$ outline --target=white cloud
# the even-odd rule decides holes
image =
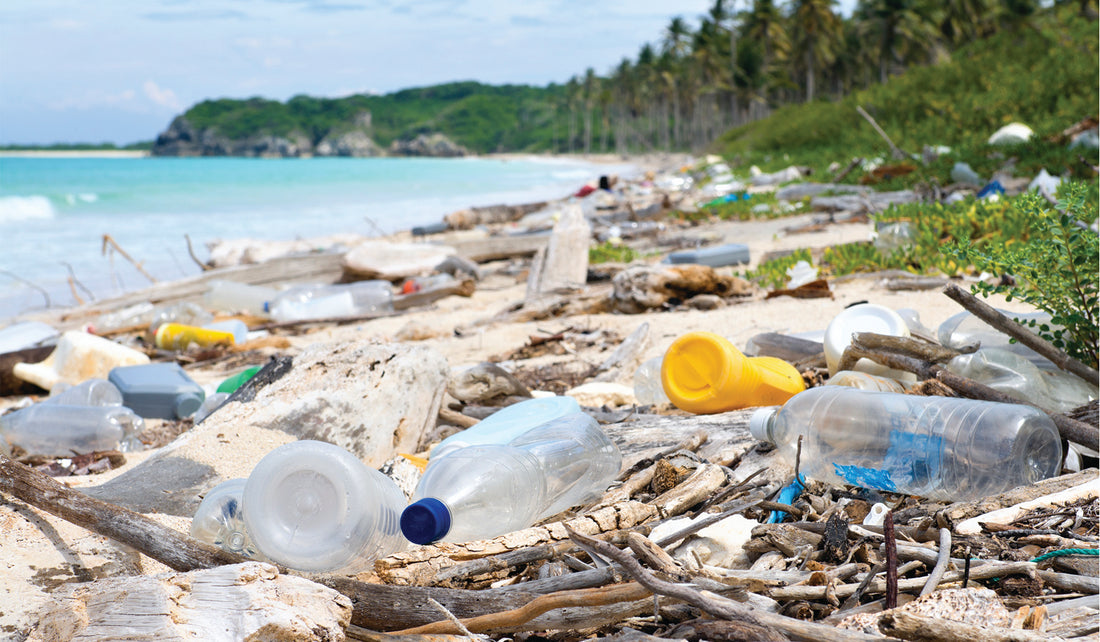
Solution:
[[[177,111],[181,110],[183,106],[173,90],[160,88],[153,80],[147,80],[143,85],[143,90],[146,97],[155,104]]]

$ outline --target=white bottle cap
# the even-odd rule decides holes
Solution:
[[[750,417],[749,424],[749,429],[750,433],[755,439],[771,443],[768,427],[772,418],[777,412],[777,407],[767,407],[756,410]]]

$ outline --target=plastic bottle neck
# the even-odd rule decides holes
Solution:
[[[763,408],[756,411],[750,416],[749,427],[750,434],[756,439],[762,441],[775,444],[772,434],[772,430],[778,409],[773,407]]]

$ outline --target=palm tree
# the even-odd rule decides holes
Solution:
[[[984,31],[983,25],[988,22],[989,6],[988,0],[945,0],[942,4],[942,12],[940,24],[940,32],[953,46],[969,41],[981,35]]]
[[[796,36],[794,44],[796,50],[802,56],[806,77],[806,102],[812,101],[814,96],[814,82],[818,69],[831,63],[836,55],[836,49],[840,38],[842,23],[840,17],[832,10],[836,0],[796,0],[793,4],[794,32]]]
[[[765,97],[774,81],[773,75],[775,71],[773,63],[781,63],[786,61],[790,51],[790,41],[784,25],[783,15],[775,5],[774,0],[755,0],[752,9],[746,14],[743,29],[743,37],[758,42],[761,47],[761,61],[762,73],[765,79],[764,93]]]
[[[593,108],[598,97],[600,80],[592,68],[588,68],[585,73],[582,87],[584,108],[584,154],[589,154],[591,150],[593,127]]]
[[[878,41],[879,83],[886,83],[891,65],[908,63],[933,49],[935,42],[937,21],[932,18],[932,6],[924,0],[862,0],[855,14],[864,18]]]

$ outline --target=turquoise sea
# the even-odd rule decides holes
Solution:
[[[207,259],[206,243],[214,239],[249,238],[284,240],[347,232],[373,236],[440,221],[445,214],[469,206],[526,202],[566,196],[603,173],[630,174],[630,166],[595,165],[573,159],[515,159],[333,158],[313,159],[33,157],[0,157],[0,235],[8,240],[0,258],[0,320],[23,311],[46,308],[45,289],[54,308],[75,305],[68,281],[70,266],[78,281],[100,300],[150,283],[121,256],[101,253],[103,234],[107,234],[157,279],[169,280],[198,273],[199,269],[188,255],[184,234],[189,235],[199,259]]]

